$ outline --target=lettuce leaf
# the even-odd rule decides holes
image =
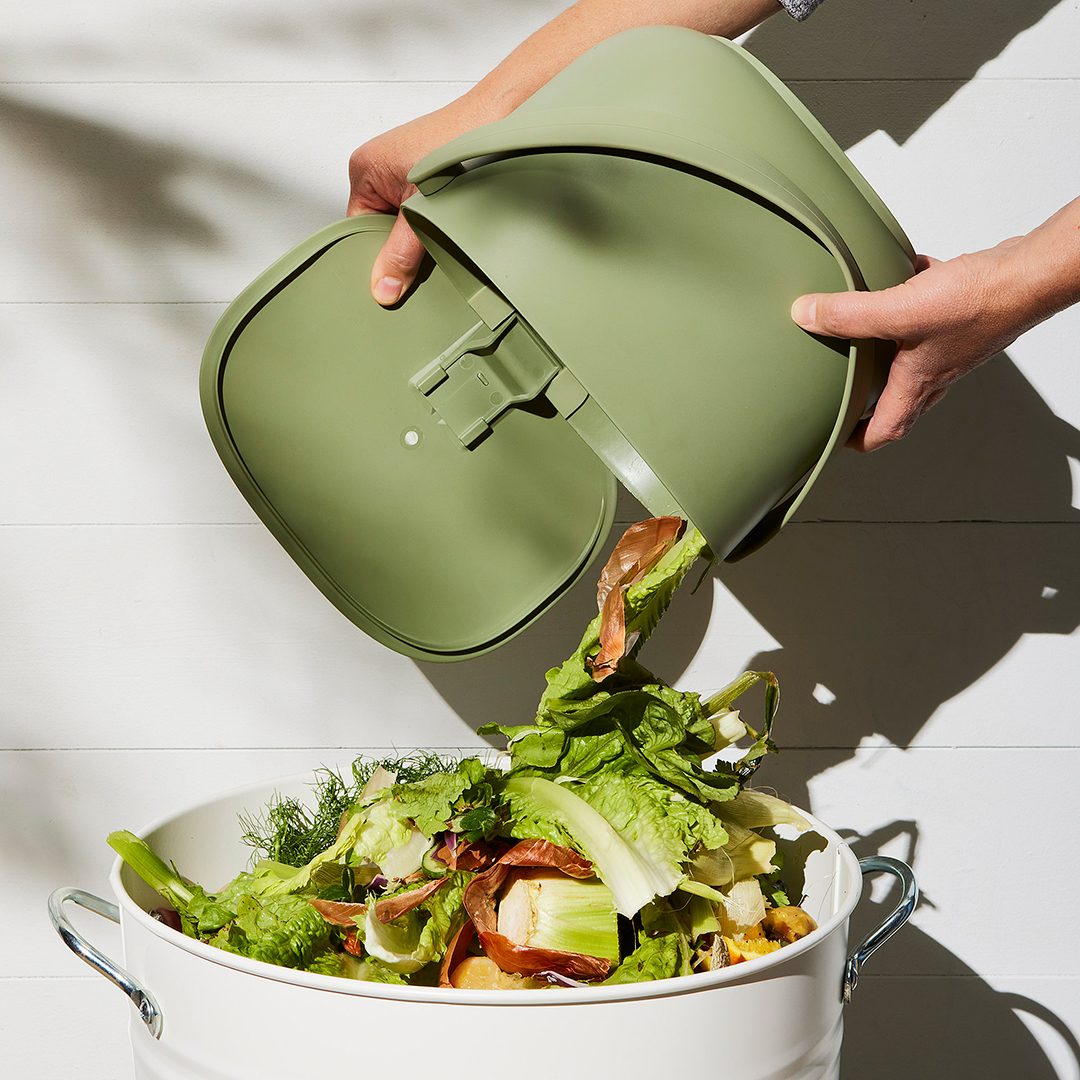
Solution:
[[[729,822],[727,826],[730,835],[727,844],[697,854],[690,864],[690,874],[693,879],[714,888],[723,887],[735,882],[775,872],[778,868],[774,861],[776,850],[775,842],[756,833]]]
[[[783,824],[792,825],[801,832],[811,828],[809,821],[788,803],[778,797],[750,788],[744,788],[733,800],[716,806],[716,813],[724,820],[747,829],[755,829]]]
[[[704,705],[705,710],[712,716],[729,709],[732,702],[757,682],[765,681],[764,723],[760,732],[746,726],[755,741],[733,768],[740,782],[745,783],[755,771],[766,753],[777,753],[778,749],[770,736],[772,723],[779,703],[779,684],[773,672],[745,672],[722,690],[713,695]]]
[[[608,986],[665,979],[691,973],[685,936],[674,931],[654,937],[644,937],[633,953],[626,957],[610,976],[597,985]]]
[[[378,905],[369,904],[362,916],[356,916],[357,938],[363,942],[366,953],[385,968],[400,975],[409,975],[442,958],[450,942],[465,921],[462,905],[464,887],[473,875],[459,872],[451,874],[444,885],[418,905],[394,919],[384,922],[377,917]]]
[[[624,597],[624,617],[627,636],[637,634],[637,640],[627,656],[636,657],[668,607],[676,590],[695,561],[709,551],[704,538],[697,530],[688,530],[686,535],[665,554],[641,581],[627,588]],[[547,685],[538,710],[541,716],[561,703],[589,697],[596,686],[587,661],[599,651],[601,619],[599,614],[588,626],[577,650],[565,663],[547,673]],[[620,666],[620,672],[625,666],[625,661]]]
[[[423,902],[421,908],[428,913],[430,926],[439,943],[439,957],[443,955],[450,942],[461,927],[465,920],[462,901],[465,887],[474,875],[462,872],[452,872],[448,883]]]
[[[317,955],[328,950],[330,946],[331,927],[306,900],[296,896],[282,896],[259,900],[249,894],[236,899],[236,920],[223,927],[208,942],[224,951],[291,968],[307,968]]]
[[[391,810],[399,819],[412,821],[424,835],[430,837],[446,828],[454,813],[455,805],[474,788],[484,782],[488,769],[478,758],[468,758],[459,762],[454,771],[433,774],[418,782],[394,785],[391,790]]]
[[[680,883],[686,876],[686,863],[696,847],[721,848],[729,839],[723,824],[707,807],[682,795],[646,772],[637,769],[630,762],[596,775],[584,782],[567,786],[603,816],[625,842],[642,852],[661,869],[667,879]]]
[[[653,898],[670,894],[687,875],[681,867],[673,868],[666,852],[660,858],[625,841],[603,815],[570,790],[568,785],[554,783],[543,778],[522,776],[509,778],[503,787],[511,812],[511,834],[520,839],[543,839],[578,850],[593,863],[596,873],[612,892],[618,912],[630,918]]]
[[[639,768],[693,798],[709,803],[732,799],[738,791],[738,774],[723,761],[711,770],[704,769],[701,759],[715,751],[717,731],[697,694],[675,690],[654,680],[648,684],[596,691],[589,699],[568,702],[558,709],[553,706],[534,725],[518,728],[482,727],[481,734],[495,732],[508,735],[513,772],[550,776],[586,777],[631,759]]]

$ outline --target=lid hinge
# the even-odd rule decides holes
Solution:
[[[410,380],[410,384],[466,448],[472,449],[488,434],[495,419],[511,406],[531,400],[542,393],[562,367],[516,314],[512,314],[493,328],[480,321]]]

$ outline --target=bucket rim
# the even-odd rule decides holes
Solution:
[[[126,944],[128,920],[163,943],[215,964],[273,982],[332,993],[416,1003],[507,1007],[524,1006],[583,1005],[671,997],[759,981],[782,973],[782,968],[844,928],[862,893],[862,874],[855,853],[839,834],[808,811],[794,807],[838,855],[834,879],[846,869],[851,885],[837,910],[811,934],[765,956],[715,971],[640,983],[578,988],[559,988],[550,994],[534,990],[466,990],[440,987],[402,986],[362,981],[292,969],[229,953],[180,933],[150,915],[131,897],[121,877],[124,861],[118,857],[113,861],[109,881],[121,912],[121,930]],[[282,787],[292,787],[312,781],[317,770],[312,769],[223,791],[161,816],[135,832],[141,838],[176,822],[179,818],[217,803],[260,792],[269,794]],[[501,754],[497,751],[474,748],[469,751],[493,763]]]

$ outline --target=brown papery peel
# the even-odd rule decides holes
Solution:
[[[612,965],[609,960],[582,954],[533,947],[516,943],[497,932],[496,896],[512,867],[550,867],[576,878],[593,877],[592,864],[576,852],[544,840],[527,840],[515,845],[492,867],[472,880],[464,891],[463,904],[485,952],[503,971],[528,976],[551,970],[583,981],[604,978]],[[444,964],[444,975],[449,979],[450,964]],[[449,952],[461,951],[456,941]]]
[[[616,670],[619,662],[633,646],[636,636],[627,639],[625,631],[624,593],[627,588],[640,581],[675,544],[684,532],[685,522],[677,515],[647,519],[628,528],[617,544],[600,577],[598,584],[597,601],[601,616],[599,653],[589,662],[593,680],[599,683]]]
[[[451,870],[474,872],[485,869],[497,860],[506,849],[505,842],[478,841],[474,842],[463,840],[459,837],[453,850],[445,843],[436,851],[436,858],[447,865]]]
[[[450,943],[444,956],[440,968],[439,987],[452,988],[451,975],[455,968],[466,958],[468,947],[475,935],[475,929],[471,921],[467,921],[456,933]]]
[[[335,925],[345,927],[355,927],[357,918],[366,917],[367,905],[363,903],[336,902],[316,898],[308,901],[323,917],[326,921]]]
[[[445,877],[432,880],[410,891],[377,901],[374,907],[374,915],[380,922],[387,923],[416,908],[442,887],[449,879]],[[323,915],[325,920],[335,925],[350,927],[355,925],[355,920],[366,916],[368,905],[363,903],[350,903],[329,901],[316,898],[308,902]]]

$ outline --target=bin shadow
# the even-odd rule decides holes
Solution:
[[[953,1077],[962,1080],[989,1077],[1023,1077],[1027,1080],[1057,1080],[1059,1072],[1018,1012],[1037,1019],[1055,1033],[1074,1064],[1070,1072],[1080,1067],[1080,1044],[1070,1029],[1050,1009],[1022,995],[996,991],[973,970],[917,926],[909,923],[865,961],[850,1004],[846,1007],[841,1079],[907,1080],[914,1078]],[[884,922],[900,899],[896,885],[878,899],[870,896],[869,881],[850,921],[850,948],[854,949],[870,932]],[[918,827],[912,822],[895,822],[868,836],[845,836],[858,858],[878,853],[881,846],[906,833],[910,844],[905,860],[913,862]]]
[[[881,736],[905,748],[940,706],[988,673],[1027,633],[1070,634],[1080,625],[1080,565],[1075,558],[1080,512],[1074,508],[1069,457],[1080,458],[1080,432],[1054,415],[1006,354],[1001,354],[952,388],[943,403],[926,415],[907,439],[869,456],[842,451],[825,471],[797,519],[754,556],[710,571],[718,584],[748,611],[780,648],[748,656],[735,654],[736,638],[718,684],[742,667],[775,670],[783,690],[782,743],[816,748],[824,770],[846,759],[867,735]],[[595,582],[602,560],[622,529],[617,523],[602,556],[572,591],[528,631],[488,656],[452,665],[420,664],[425,676],[470,728],[491,722],[522,723],[531,719],[544,684],[541,673],[570,655],[595,612]],[[643,649],[641,661],[668,681],[677,682],[700,648],[712,615],[711,590],[682,589],[662,627]],[[627,523],[646,513],[627,497],[617,518]],[[807,801],[806,785],[786,793],[795,801]]]
[[[1056,417],[1004,353],[952,388],[943,404],[926,415],[907,440],[871,455],[840,454],[809,497],[802,516],[761,551],[741,562],[714,568],[713,576],[780,646],[752,657],[720,656],[719,685],[743,667],[776,671],[783,691],[778,739],[783,746],[810,746],[822,771],[850,758],[862,739],[875,735],[906,748],[941,704],[981,679],[1028,633],[1069,634],[1080,625],[1080,566],[1075,557],[1080,513],[1075,509],[1068,457],[1080,458],[1080,432]],[[1016,1076],[1050,1080],[1058,1074],[1017,1010],[1049,1024],[1076,1054],[1076,1039],[1060,1019],[1039,1003],[998,992],[929,935],[909,925],[890,949],[904,956],[902,979],[879,976],[879,953],[848,1012],[844,1076],[982,1078]],[[544,683],[538,673],[570,655],[596,609],[591,572],[564,601],[516,641],[484,658],[452,666],[421,665],[427,678],[470,727],[489,721],[524,723],[531,717]],[[643,663],[675,682],[699,652],[712,612],[710,589],[683,590],[662,628],[642,651]],[[795,803],[809,806],[808,777],[784,772],[783,793]],[[859,854],[876,852],[877,836],[858,845]],[[820,683],[832,695],[828,706],[813,696]]]

